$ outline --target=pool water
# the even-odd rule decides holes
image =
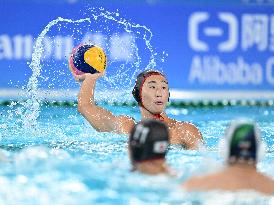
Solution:
[[[254,192],[247,192],[231,193],[227,192],[187,193],[180,189],[180,184],[193,175],[210,172],[222,167],[223,160],[218,154],[218,141],[224,134],[225,129],[230,121],[238,117],[244,117],[256,120],[262,131],[262,137],[267,145],[267,152],[265,158],[257,166],[260,171],[274,178],[274,107],[238,106],[211,108],[177,108],[171,107],[167,108],[167,113],[170,117],[184,121],[190,121],[197,125],[204,136],[206,148],[200,151],[193,151],[185,150],[178,146],[171,146],[167,156],[167,162],[178,173],[177,177],[172,178],[165,176],[149,176],[135,172],[130,172],[130,164],[127,153],[127,136],[108,133],[97,133],[77,111],[77,106],[66,107],[62,106],[42,106],[35,125],[24,126],[19,104],[13,106],[0,106],[0,145],[1,149],[0,160],[0,204],[82,204],[130,204],[134,205],[145,204],[274,204],[274,197],[267,197]],[[102,105],[117,115],[122,114],[130,115],[139,121],[140,117],[138,107]]]

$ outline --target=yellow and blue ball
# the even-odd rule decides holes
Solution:
[[[106,56],[103,49],[97,46],[89,44],[80,44],[80,45],[74,48],[73,47],[72,53],[69,60],[69,65],[75,74],[80,75],[86,73],[90,73],[92,74],[102,72],[106,69]]]

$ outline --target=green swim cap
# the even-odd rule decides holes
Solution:
[[[262,143],[259,130],[257,124],[249,120],[238,120],[232,122],[227,131],[225,137],[227,149],[227,159],[230,163],[239,162],[257,162],[260,157],[259,156],[262,149],[261,148]]]

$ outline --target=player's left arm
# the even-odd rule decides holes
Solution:
[[[204,140],[201,133],[197,127],[193,124],[188,122],[182,122],[178,127],[180,131],[181,135],[180,136],[182,144],[184,144],[187,149],[198,149],[203,143],[204,145]]]

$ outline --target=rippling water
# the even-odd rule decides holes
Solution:
[[[251,204],[268,204],[273,203],[273,199],[253,193],[196,193],[186,193],[178,186],[192,175],[214,171],[222,166],[222,160],[218,154],[218,141],[223,135],[226,127],[231,119],[238,117],[247,117],[257,120],[262,130],[263,139],[267,143],[268,151],[264,159],[258,166],[259,170],[270,176],[274,177],[273,128],[274,108],[268,107],[235,107],[213,108],[168,108],[167,112],[170,116],[179,120],[186,120],[191,121],[199,127],[205,139],[207,149],[202,151],[188,151],[176,146],[172,146],[169,151],[167,157],[168,164],[177,171],[178,177],[172,178],[161,176],[152,177],[137,173],[130,172],[130,165],[127,153],[127,136],[107,133],[97,133],[77,112],[76,107],[66,107],[42,106],[39,118],[37,120],[37,125],[31,128],[20,125],[20,118],[15,115],[16,106],[12,108],[1,106],[0,111],[1,115],[0,126],[1,167],[0,172],[0,204],[142,204]],[[138,108],[105,106],[116,114],[128,114],[136,119],[140,119]]]
[[[46,34],[50,35],[50,30],[58,29],[59,31],[68,30],[70,35],[79,40],[86,31],[105,32],[108,37],[110,33],[120,31],[134,34],[134,61],[115,66],[116,62],[109,62],[115,72],[101,79],[103,83],[98,83],[100,90],[106,90],[100,98],[109,100],[115,97],[117,102],[118,96],[110,96],[109,88],[124,91],[126,95],[121,95],[124,100],[130,95],[129,87],[133,84],[136,74],[144,68],[156,68],[156,62],[159,70],[162,66],[157,62],[163,62],[167,54],[154,50],[151,41],[153,35],[151,30],[145,26],[130,22],[122,18],[118,12],[111,13],[101,8],[95,11],[91,9],[88,18],[74,21],[60,17],[52,21],[45,27],[37,38],[30,66],[33,72],[26,88],[29,94],[26,102],[14,103],[10,107],[0,106],[0,204],[56,204],[60,205],[81,204],[130,204],[134,205],[147,204],[274,204],[273,198],[262,196],[253,192],[229,193],[186,193],[180,188],[180,184],[193,175],[209,172],[219,169],[222,165],[222,160],[218,155],[218,142],[229,122],[236,117],[248,117],[257,121],[262,129],[263,138],[267,145],[267,153],[264,159],[258,166],[259,170],[270,176],[274,177],[273,167],[274,163],[273,141],[274,107],[234,107],[212,108],[167,108],[167,114],[177,120],[190,121],[197,125],[204,136],[206,149],[199,151],[187,151],[178,146],[171,146],[167,156],[167,163],[177,171],[178,176],[172,178],[165,176],[149,176],[138,173],[132,173],[127,151],[127,136],[107,133],[98,133],[78,114],[76,107],[65,107],[41,106],[41,100],[38,96],[39,86],[47,81],[59,82],[60,85],[72,83],[71,75],[62,81],[57,81],[63,69],[67,67],[67,62],[57,66],[56,61],[47,65],[41,64],[43,49],[42,41]],[[124,114],[129,115],[139,120],[140,116],[137,108],[103,105],[117,115]],[[142,48],[142,52],[147,51],[148,59],[140,59],[138,52]],[[55,75],[53,79],[45,75],[52,67]],[[135,73],[130,74],[131,68]],[[98,25],[97,31],[93,29]],[[110,48],[106,47],[107,53]],[[41,70],[46,72],[41,74]]]

